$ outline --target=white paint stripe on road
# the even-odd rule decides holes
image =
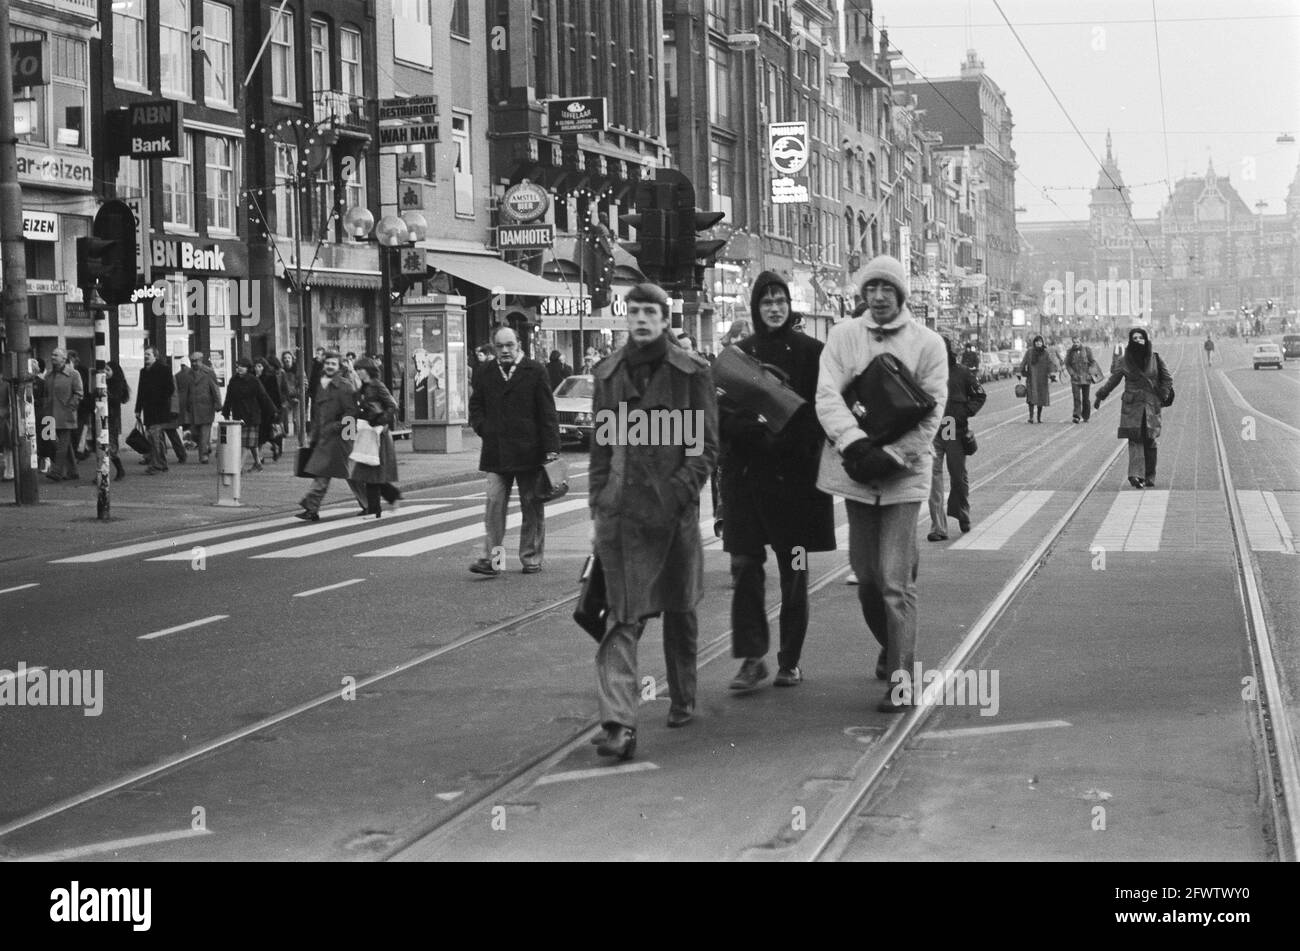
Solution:
[[[328,522],[312,523],[293,518],[295,527],[266,534],[254,535],[210,546],[203,546],[203,558],[210,558],[331,532],[338,532],[359,527],[363,524],[354,513],[350,520],[336,519]],[[403,516],[389,523],[385,530],[395,533],[406,523],[405,516],[447,507],[446,505],[411,505],[402,510]],[[190,561],[194,555],[192,549],[146,559],[151,562]],[[347,543],[347,535],[330,541],[326,547],[339,547]]]
[[[457,520],[474,519],[480,525],[484,514],[481,508],[469,507],[427,516],[407,522],[379,526],[339,538],[330,538],[308,544],[286,548],[253,556],[254,559],[302,558],[335,551],[342,548],[382,540],[390,540],[395,536]]]
[[[1295,550],[1292,533],[1273,492],[1254,490],[1238,490],[1236,494],[1252,549],[1256,551],[1275,552],[1295,554]]]
[[[1090,550],[1098,547],[1111,551],[1158,551],[1170,494],[1168,490],[1143,490],[1130,492],[1121,492],[1117,495],[1101,525],[1089,545]]]
[[[652,762],[641,761],[615,766],[570,771],[550,774],[540,777],[534,785],[539,786],[568,781],[582,780],[659,769],[657,765]]]
[[[4,684],[17,679],[19,675],[17,671],[8,671],[0,676],[0,684]],[[27,667],[22,673],[24,677],[30,676],[36,672],[46,670],[44,666]]]
[[[138,639],[145,640],[158,638],[170,634],[208,624],[229,618],[229,615],[222,614],[209,617],[148,634],[139,636]]]
[[[1241,408],[1246,410],[1256,416],[1274,424],[1294,436],[1300,437],[1300,430],[1260,411],[1250,404],[1230,380],[1221,368],[1217,372],[1221,382],[1227,390],[1231,399]]]
[[[322,587],[316,588],[294,594],[293,597],[305,597],[353,585],[364,581],[367,579],[357,578]]]
[[[483,525],[479,522],[475,524],[404,543],[357,554],[356,558],[410,557],[478,538],[482,538],[484,533]],[[547,504],[545,513],[548,517],[586,508],[589,500],[583,497]],[[506,522],[506,530],[518,527],[522,524],[522,513],[509,515]]]
[[[11,860],[18,862],[55,862],[165,842],[174,841],[213,834],[210,829],[186,829],[179,831],[160,833],[109,841],[46,853],[19,857]]]
[[[1053,490],[1023,490],[1017,492],[987,519],[977,524],[971,532],[949,546],[949,550],[1000,550],[1054,495]]]
[[[971,736],[1068,727],[1073,726],[1070,722],[1062,720],[1046,720],[1021,723],[992,726],[929,731],[919,734],[916,739],[961,738]]]
[[[92,564],[161,550],[187,546],[226,536],[256,532],[275,527],[302,524],[300,520],[291,515],[260,522],[250,522],[190,533],[172,538],[134,544],[52,561],[51,564]],[[339,518],[350,513],[345,509],[321,513],[322,521]],[[186,553],[185,558],[191,557]]]
[[[0,595],[37,587],[39,586],[39,583],[29,583],[25,584],[0,590]]]

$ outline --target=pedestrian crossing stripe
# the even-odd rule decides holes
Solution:
[[[1118,493],[1100,527],[1090,543],[1089,550],[1101,548],[1109,552],[1158,552],[1170,496],[1169,490],[1147,490]]]
[[[355,557],[372,558],[410,557],[464,542],[482,538],[484,534],[481,510],[465,510],[463,514],[476,516],[476,523],[425,538],[417,539],[367,552],[358,553]],[[580,497],[546,505],[545,512],[548,517],[588,507],[588,498]],[[522,525],[522,513],[516,513],[509,516],[506,521],[507,531]]]
[[[1017,492],[1001,506],[987,519],[974,526],[973,530],[948,547],[949,550],[998,550],[1004,547],[1014,534],[1030,521],[1055,493],[1050,490],[1023,490]]]
[[[1276,552],[1295,555],[1294,537],[1274,492],[1251,490],[1238,490],[1236,494],[1251,547],[1254,551]]]
[[[431,527],[451,521],[472,517],[481,518],[481,510],[473,508],[463,508],[450,512],[446,512],[396,524],[382,525],[340,537],[334,537],[308,544],[300,545],[252,556],[255,559],[299,558],[328,553],[343,548],[387,538],[397,534]],[[404,512],[415,509],[409,506]]]

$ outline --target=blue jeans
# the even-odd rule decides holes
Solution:
[[[849,527],[849,549],[850,563],[859,581],[858,593],[864,619],[870,631],[884,649],[887,671],[905,670],[911,675],[915,654],[917,623],[917,596],[916,581],[919,557],[916,539],[916,525],[921,503],[914,502],[885,506],[870,505],[846,498]]]
[[[484,557],[492,560],[494,551],[502,547],[506,529],[507,511],[512,483],[517,483],[522,514],[519,558],[524,566],[541,565],[544,549],[545,528],[544,521],[544,503],[535,496],[535,488],[539,469],[525,472],[486,473],[485,536]]]

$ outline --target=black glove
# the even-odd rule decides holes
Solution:
[[[1100,409],[1102,402],[1103,397],[1097,396],[1094,400],[1094,409]]]
[[[897,462],[894,457],[880,448],[870,444],[868,440],[862,439],[853,443],[844,451],[842,464],[848,476],[856,482],[867,483],[904,471],[904,467]]]

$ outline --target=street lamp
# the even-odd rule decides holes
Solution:
[[[392,360],[392,303],[393,299],[391,262],[392,252],[424,240],[428,231],[427,219],[419,211],[406,211],[401,216],[386,214],[376,223],[374,216],[368,209],[359,206],[348,210],[344,216],[344,226],[350,236],[361,242],[372,237],[380,247],[381,283],[381,311],[383,342],[383,371],[385,385],[391,389],[393,385]]]

